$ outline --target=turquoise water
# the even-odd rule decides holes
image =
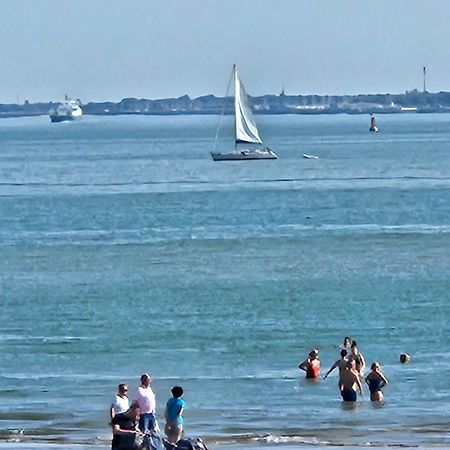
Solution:
[[[380,115],[378,135],[368,133],[368,116],[257,116],[262,134],[278,153],[278,161],[228,162],[214,163],[209,156],[217,123],[217,117],[85,117],[77,123],[50,124],[47,117],[1,120],[0,125],[0,446],[6,448],[108,448],[110,436],[107,411],[118,382],[125,381],[134,389],[142,372],[151,372],[160,416],[174,384],[185,387],[187,433],[205,438],[212,448],[227,446],[238,449],[280,448],[385,447],[395,445],[447,448],[450,444],[449,424],[450,404],[449,298],[450,240],[450,115]],[[338,357],[339,346],[345,334],[357,340],[368,364],[378,359],[390,383],[385,389],[385,403],[379,408],[370,403],[367,391],[355,409],[344,407],[337,392],[337,373],[318,383],[307,383],[297,367],[313,346],[320,350],[323,374]],[[400,366],[397,355],[405,350],[412,355],[411,364]],[[319,155],[319,160],[304,160],[302,153]],[[225,149],[229,141],[222,137],[218,149]],[[231,133],[231,121],[224,128]]]

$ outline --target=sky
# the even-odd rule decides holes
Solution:
[[[237,66],[249,95],[279,94],[284,86],[287,95],[334,95],[380,93],[399,93],[423,87],[423,66],[427,68],[426,89],[431,92],[450,91],[450,0],[75,0],[0,0],[0,103],[59,101],[67,94],[86,103],[90,101],[118,101],[127,97],[155,99],[188,95],[192,98],[210,94],[224,96],[233,63]]]

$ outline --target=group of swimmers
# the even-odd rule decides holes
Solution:
[[[375,361],[371,365],[371,371],[364,379],[364,374],[366,366],[365,359],[362,353],[359,352],[357,342],[346,336],[340,348],[340,357],[325,374],[324,378],[325,380],[334,369],[339,368],[339,390],[343,401],[350,402],[355,402],[357,399],[357,392],[363,395],[363,388],[362,379],[368,385],[371,401],[375,402],[379,402],[383,400],[382,388],[389,382],[386,376],[382,373],[380,363]],[[320,367],[319,352],[316,348],[309,352],[308,358],[299,364],[299,369],[306,371],[306,379],[314,379],[318,380],[320,375]],[[402,353],[399,360],[403,363],[408,363],[410,358],[408,354]]]
[[[155,417],[156,407],[156,398],[151,386],[151,378],[149,374],[145,373],[140,378],[141,383],[134,392],[131,403],[128,394],[128,387],[126,383],[122,383],[118,385],[118,391],[113,399],[110,410],[111,422],[113,435],[112,444],[112,450],[135,450],[137,437],[160,431]],[[165,432],[168,443],[175,444],[182,438],[184,430],[184,421],[183,412],[186,405],[182,398],[183,390],[181,386],[174,386],[171,390],[172,396],[167,402],[164,414],[165,422]]]

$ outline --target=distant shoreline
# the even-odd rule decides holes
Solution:
[[[443,92],[433,93],[414,90],[399,94],[369,94],[334,96],[325,95],[321,96],[317,95],[267,95],[250,98],[255,114],[381,114],[404,113],[450,113],[450,92]],[[230,115],[233,111],[233,99],[209,95],[192,99],[186,95],[181,97],[154,100],[148,99],[125,98],[118,102],[90,102],[82,105],[84,115],[123,115],[127,114],[144,115],[215,115],[223,113]],[[59,104],[58,102],[47,102],[31,103],[26,101],[22,104],[0,104],[0,118],[6,118],[48,115],[50,110]]]

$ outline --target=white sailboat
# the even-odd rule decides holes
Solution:
[[[248,97],[243,85],[239,78],[236,66],[233,66],[234,86],[235,93],[234,98],[235,130],[235,150],[227,153],[221,153],[215,151],[220,123],[217,131],[214,146],[214,150],[210,153],[214,161],[245,160],[268,159],[277,159],[276,153],[272,150],[264,146],[255,123]],[[253,148],[248,147],[244,148],[240,144],[251,144],[259,147]]]

